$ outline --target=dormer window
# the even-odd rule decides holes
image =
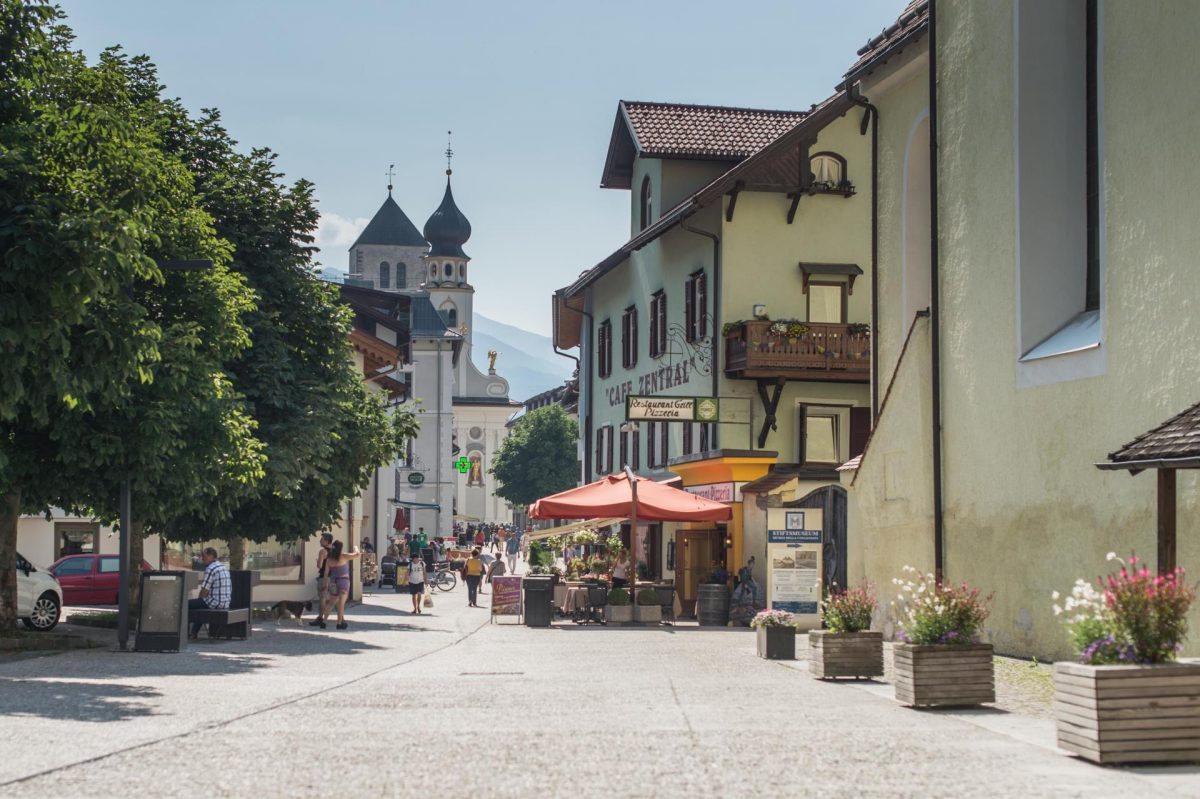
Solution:
[[[640,197],[640,225],[639,230],[643,230],[652,223],[653,218],[652,186],[650,177],[648,175],[643,178]]]
[[[812,156],[810,163],[810,168],[813,174],[813,180],[814,188],[830,190],[841,188],[843,184],[848,183],[846,159],[836,153],[830,152],[821,152]]]

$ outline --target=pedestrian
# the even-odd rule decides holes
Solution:
[[[333,541],[327,560],[330,603],[331,608],[336,607],[338,619],[336,628],[340,630],[348,629],[344,616],[344,610],[350,588],[350,562],[362,556],[356,549],[344,554],[342,541]],[[324,630],[327,624],[323,619],[318,626]]]
[[[520,549],[520,545],[515,535],[510,535],[506,541],[505,552],[508,563],[508,573],[516,574],[516,565],[517,559]]]
[[[190,599],[188,604],[189,610],[200,610],[204,609],[229,610],[232,593],[232,583],[229,571],[220,561],[217,550],[210,546],[202,551],[202,558],[205,568],[198,598]],[[191,624],[189,638],[196,639],[204,622],[196,621]]]
[[[493,584],[493,577],[502,576],[506,573],[506,566],[503,558],[497,557],[489,566],[487,572],[487,584]]]
[[[622,588],[628,585],[629,555],[628,550],[622,549],[618,555],[612,571],[612,588]]]
[[[482,527],[477,530],[475,536],[474,543],[477,548],[482,548],[484,544],[485,540],[485,535]]]
[[[480,557],[481,552],[479,548],[474,548],[464,567],[464,577],[468,590],[468,607],[479,607],[477,603],[479,585],[484,574],[484,565]]]
[[[418,558],[411,561],[408,572],[409,591],[412,599],[412,614],[422,614],[421,604],[425,593],[426,573],[426,565],[422,559]]]
[[[745,565],[738,572],[738,580],[739,586],[747,585],[752,597],[757,596],[757,586],[753,577],[753,571],[755,564],[755,557],[751,556]]]
[[[327,560],[330,548],[333,542],[333,535],[327,532],[320,535],[320,547],[317,553],[316,560],[318,617],[313,621],[309,622],[310,626],[323,627],[327,613],[328,591]]]

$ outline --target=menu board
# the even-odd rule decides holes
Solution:
[[[505,575],[492,577],[492,617],[506,615],[519,616],[521,612],[521,576]]]
[[[801,616],[806,625],[815,628],[819,623],[819,604],[822,598],[822,533],[823,513],[822,509],[768,509],[767,554],[768,589],[767,602],[769,608],[788,612]]]

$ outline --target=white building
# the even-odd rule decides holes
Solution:
[[[415,402],[421,429],[410,456],[395,465],[395,496],[388,498],[402,514],[393,514],[393,526],[407,523],[415,533],[422,526],[430,536],[449,533],[454,520],[511,524],[513,511],[495,492],[495,481],[488,473],[496,452],[507,435],[506,421],[521,404],[508,398],[509,383],[495,372],[494,360],[486,375],[471,362],[474,289],[468,279],[469,256],[462,249],[471,234],[471,225],[454,202],[448,171],[444,197],[420,233],[392,198],[390,185],[388,197],[350,249],[348,284],[411,297],[411,347],[410,402]]]

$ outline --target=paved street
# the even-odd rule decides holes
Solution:
[[[347,633],[261,622],[249,642],[202,643],[183,654],[127,654],[97,649],[0,663],[0,796],[314,795],[405,796],[434,792],[452,796],[1090,796],[1200,796],[1200,769],[1101,770],[1049,749],[1048,722],[989,709],[972,713],[916,712],[893,703],[888,684],[823,684],[809,678],[804,663],[784,664],[757,659],[752,636],[745,630],[596,628],[556,627],[550,630],[488,624],[488,611],[468,609],[461,589],[438,597],[430,616],[411,617],[398,611],[408,599],[385,593],[354,609]]]

